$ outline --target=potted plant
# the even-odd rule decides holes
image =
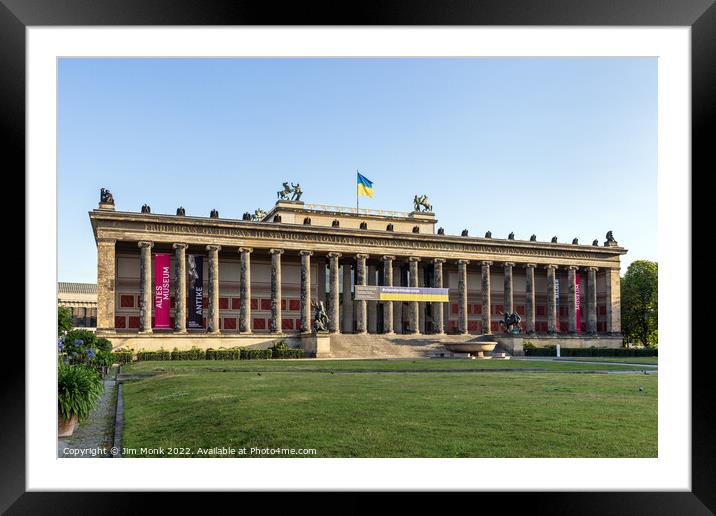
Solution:
[[[102,394],[104,386],[100,373],[93,368],[82,364],[68,364],[60,362],[58,366],[58,393],[59,437],[64,437],[72,435],[76,424],[87,417]]]

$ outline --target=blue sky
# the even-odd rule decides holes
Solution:
[[[458,234],[465,228],[478,237],[491,229],[493,237],[504,238],[513,230],[517,239],[528,239],[533,232],[543,242],[557,234],[560,242],[603,240],[608,229],[629,252],[623,259],[622,272],[635,259],[657,260],[657,62],[655,58],[303,59],[61,59],[59,65],[58,118],[58,171],[59,281],[96,282],[96,250],[87,211],[96,207],[101,187],[110,188],[120,211],[138,211],[143,203],[151,204],[152,212],[173,214],[181,204],[189,215],[207,216],[213,207],[225,218],[240,218],[243,212],[271,208],[283,181],[300,182],[306,202],[355,206],[356,169],[374,182],[375,198],[361,197],[361,208],[411,211],[413,195],[427,193],[445,233]]]

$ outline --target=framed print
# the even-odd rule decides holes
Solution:
[[[314,5],[274,12],[253,2],[62,5],[2,0],[0,12],[7,149],[27,178],[25,354],[15,352],[3,380],[7,434],[0,446],[4,466],[2,506],[12,514],[112,507],[118,512],[132,510],[140,499],[123,491],[458,491],[510,497],[524,507],[551,513],[706,513],[715,509],[707,344],[696,339],[692,290],[691,184],[713,163],[707,132],[714,122],[716,8],[706,0],[670,6],[644,0],[620,8],[587,2],[545,3],[526,11],[523,2],[360,4],[351,17]]]

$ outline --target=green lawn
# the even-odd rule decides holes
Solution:
[[[228,361],[144,362],[123,368],[125,373],[156,373],[148,377],[124,382],[124,421],[123,446],[137,450],[136,456],[148,456],[140,448],[164,448],[166,457],[171,447],[188,447],[191,456],[199,456],[197,448],[232,447],[236,449],[265,448],[316,448],[316,457],[657,457],[657,375],[636,374],[564,374],[556,372],[472,372],[459,370],[468,367],[543,367],[558,370],[583,370],[585,365],[556,362],[439,360],[398,361]],[[383,368],[413,372],[346,372]],[[418,372],[418,370],[449,367],[457,372]]]
[[[593,361],[608,362],[618,362],[636,364],[658,365],[658,357],[563,357],[559,359],[563,361],[566,360]]]

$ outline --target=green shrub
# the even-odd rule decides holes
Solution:
[[[111,352],[112,348],[112,344],[110,340],[105,338],[96,338],[95,343],[95,347],[96,347],[98,351],[106,351]]]
[[[240,359],[245,360],[253,360],[270,359],[272,356],[272,349],[251,349],[241,348],[240,353]]]
[[[537,347],[530,341],[526,341],[525,343],[524,341],[523,348],[525,350],[530,349],[534,349]]]
[[[139,351],[137,354],[137,361],[158,361],[171,360],[171,352],[161,349],[157,351]]]
[[[601,348],[597,347],[583,348],[568,348],[560,347],[560,353],[561,357],[647,357],[658,356],[658,349],[654,348]],[[539,348],[530,348],[524,347],[525,356],[556,356],[556,347],[554,346]]]
[[[272,358],[275,359],[304,358],[304,350],[300,348],[290,348],[286,349],[272,349]]]
[[[68,332],[72,330],[73,326],[72,313],[70,308],[65,306],[58,306],[58,335],[63,336]]]
[[[239,360],[241,357],[241,348],[234,347],[232,348],[223,348],[215,349],[209,348],[206,352],[206,360]]]
[[[68,357],[72,358],[74,355],[78,355],[87,349],[96,348],[96,343],[97,339],[94,333],[88,330],[80,329],[75,329],[68,332],[63,339],[64,345],[64,350]]]
[[[131,362],[133,358],[133,353],[129,350],[118,349],[118,350],[111,352],[112,359],[113,363],[117,363],[121,365],[126,364]]]
[[[171,354],[171,360],[202,360],[206,358],[206,352],[201,349],[193,346],[190,350],[186,351],[180,351],[175,348]]]
[[[68,364],[60,363],[58,367],[58,409],[63,418],[70,419],[73,415],[77,415],[79,420],[85,419],[90,413],[95,404],[102,394],[104,386],[101,376],[95,369],[86,365],[78,364]]]

